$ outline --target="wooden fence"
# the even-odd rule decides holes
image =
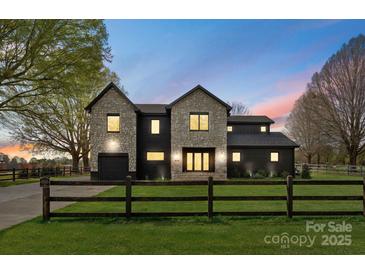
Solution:
[[[307,165],[308,166],[310,171],[312,172],[327,173],[335,173],[340,175],[359,176],[365,176],[365,166],[357,165],[340,165],[320,164],[306,164],[302,163],[304,164],[295,164],[295,167],[300,173],[303,169],[303,165]]]
[[[42,178],[39,183],[43,189],[43,219],[48,220],[52,217],[125,217],[128,219],[132,217],[154,217],[187,216],[208,216],[210,220],[215,215],[230,216],[286,216],[290,218],[294,216],[323,216],[330,215],[334,216],[345,215],[365,215],[365,180],[323,180],[293,180],[292,176],[288,176],[287,180],[275,181],[223,181],[213,180],[212,176],[205,181],[174,181],[160,182],[144,180],[131,180],[130,176],[124,181],[55,181],[48,178]],[[50,186],[54,185],[71,186],[125,186],[125,197],[70,197],[50,196]],[[138,197],[132,196],[132,186],[207,186],[207,196],[170,197]],[[61,212],[50,212],[50,202],[125,202],[125,213],[103,213],[97,212],[93,213]],[[168,202],[175,201],[175,202],[188,201],[207,201],[207,211],[201,212],[136,212],[132,211],[132,202]],[[297,185],[310,185],[314,186],[323,185],[339,185],[343,186],[356,185],[363,185],[363,191],[362,196],[297,196],[293,195],[293,188]],[[225,211],[221,212],[212,210],[214,201],[286,201],[287,208],[286,211]],[[214,196],[214,185],[233,186],[272,186],[281,185],[286,186],[286,196]],[[363,201],[363,211],[293,211],[293,203],[295,200],[306,201],[338,201],[342,200],[346,201],[353,200]]]
[[[78,174],[82,175],[85,170],[81,168],[79,171],[74,171],[71,166],[63,166],[65,167],[49,168],[36,168],[14,169],[16,168],[10,169],[0,169],[0,182],[5,181],[10,181],[15,182],[16,180],[23,179],[40,178],[44,176],[71,176],[74,174]]]

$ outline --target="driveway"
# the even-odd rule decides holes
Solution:
[[[0,187],[0,230],[7,228],[33,218],[42,214],[42,190],[38,182],[32,184],[28,184],[5,187]],[[51,196],[91,196],[99,193],[112,187],[113,186],[51,186]],[[73,202],[55,202],[51,204],[51,210],[61,208],[72,203]],[[72,178],[68,178],[68,180],[88,180],[90,177],[85,177]]]

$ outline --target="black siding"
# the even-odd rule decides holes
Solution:
[[[233,131],[232,132],[228,132],[228,137],[230,133],[231,134],[266,134],[261,132],[260,130],[261,126],[266,126],[267,134],[270,130],[270,126],[267,124],[240,124],[228,123],[228,126],[232,126],[233,127]]]
[[[237,147],[228,147],[227,151],[228,155],[227,160],[227,174],[229,178],[238,177],[242,176],[244,172],[249,173],[255,173],[260,170],[264,170],[268,172],[269,175],[271,172],[277,175],[279,175],[284,171],[288,172],[289,174],[294,175],[294,148],[289,148],[267,147],[263,148]],[[232,162],[232,152],[241,152],[241,162]],[[279,162],[270,162],[270,152],[279,152]]]
[[[170,132],[170,117],[166,114],[143,114],[138,117],[137,144],[137,179],[152,179],[169,178],[171,177],[170,168],[171,151]],[[153,152],[158,151],[164,152],[164,161],[147,161],[147,152]],[[151,134],[151,120],[156,120],[160,120],[160,134]]]

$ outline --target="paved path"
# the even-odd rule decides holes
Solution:
[[[28,184],[5,187],[0,187],[0,230],[17,224],[33,218],[42,214],[42,192],[39,183],[31,183],[33,184]],[[51,186],[51,195],[66,196],[91,196],[112,187],[108,186]],[[72,202],[59,202],[55,203],[51,203],[51,210],[58,209],[70,204]],[[90,177],[79,177],[77,178],[69,178],[69,180],[86,180]]]

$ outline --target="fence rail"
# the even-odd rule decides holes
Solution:
[[[10,169],[0,169],[0,182],[15,182],[16,180],[23,179],[40,178],[44,176],[71,176],[74,174],[81,174],[86,171],[85,170],[81,168],[80,170],[76,171],[72,170],[72,166],[63,166],[65,167],[49,168],[34,168],[14,169],[16,168]]]
[[[342,174],[346,175],[361,176],[365,176],[365,166],[357,165],[340,165],[320,164],[307,164],[304,163],[300,164],[295,164],[295,168],[300,172],[303,170],[303,166],[306,165],[308,166],[310,171],[312,172],[331,173]]]
[[[167,182],[145,181],[132,180],[130,176],[124,181],[55,181],[45,177],[40,179],[40,185],[43,191],[43,219],[48,220],[52,217],[124,217],[128,219],[132,217],[155,217],[206,216],[210,219],[217,215],[226,216],[286,216],[290,218],[294,216],[318,216],[361,215],[365,216],[365,178],[362,180],[293,180],[293,176],[288,176],[286,180],[274,181],[216,181],[210,176],[207,181],[175,181]],[[125,186],[125,197],[76,197],[50,196],[50,187],[55,185],[74,186]],[[132,186],[151,186],[156,187],[168,186],[207,186],[207,195],[201,196],[167,197],[140,197],[132,196]],[[116,213],[104,212],[106,213],[94,212],[83,213],[79,212],[50,212],[50,202],[125,202],[125,212]],[[136,212],[132,211],[132,203],[135,202],[174,202],[184,201],[207,201],[207,211],[203,212]],[[241,186],[257,185],[264,186],[286,185],[286,195],[268,196],[214,196],[214,185],[232,186],[243,185]],[[322,185],[363,185],[362,196],[315,196],[293,195],[294,185],[311,185],[315,186]],[[286,201],[286,211],[214,211],[214,201]],[[294,201],[315,201],[363,201],[363,211],[294,211],[293,208]]]

